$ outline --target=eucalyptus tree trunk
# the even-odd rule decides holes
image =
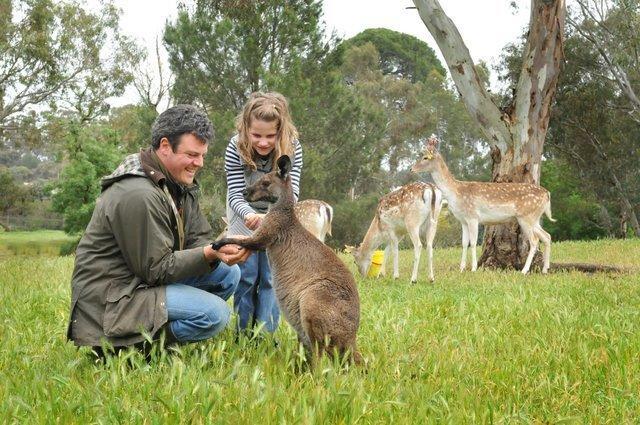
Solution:
[[[493,162],[492,181],[497,182],[523,182],[539,184],[541,158],[550,115],[550,107],[555,91],[563,56],[562,45],[566,9],[564,0],[532,0],[529,33],[523,57],[523,63],[514,98],[510,107],[501,111],[489,96],[478,75],[468,50],[455,25],[445,14],[437,0],[414,0],[421,18],[436,41],[444,57],[452,77],[469,113],[478,123],[490,143]],[[485,231],[483,253],[480,259],[480,266],[521,269],[528,253],[528,241],[520,233],[519,225],[514,221],[505,225],[488,226]],[[541,256],[537,255],[534,264],[540,264]]]

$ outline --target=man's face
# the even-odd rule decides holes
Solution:
[[[189,185],[193,183],[196,172],[204,165],[204,158],[208,149],[207,145],[191,134],[183,134],[180,139],[175,152],[174,153],[168,139],[165,138],[161,139],[160,145],[157,151],[158,156],[175,181],[183,185]]]

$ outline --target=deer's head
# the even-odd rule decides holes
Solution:
[[[261,201],[266,201],[272,203],[277,202],[283,195],[286,189],[292,165],[290,159],[286,154],[278,158],[276,170],[263,176],[253,184],[249,186],[243,191],[243,195],[246,200],[250,202]]]
[[[438,148],[438,140],[435,135],[431,135],[427,141],[427,144],[423,154],[422,158],[412,166],[411,171],[414,172],[433,171],[435,167],[436,163],[435,159],[439,157]]]
[[[369,270],[371,259],[371,252],[368,256],[362,249],[361,250],[362,246],[355,246],[345,245],[345,251],[353,256],[354,260],[359,272],[362,276],[366,276]]]

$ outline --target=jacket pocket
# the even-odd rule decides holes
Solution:
[[[105,335],[109,337],[125,337],[135,335],[139,335],[145,332],[149,332],[153,330],[156,300],[157,297],[156,288],[144,286],[141,282],[139,278],[135,278],[127,284],[122,282],[112,281],[109,286],[106,296],[106,302],[103,320],[103,330]]]

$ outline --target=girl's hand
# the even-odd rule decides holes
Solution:
[[[245,224],[250,230],[254,230],[258,228],[262,222],[263,219],[265,214],[249,213],[245,219]]]

